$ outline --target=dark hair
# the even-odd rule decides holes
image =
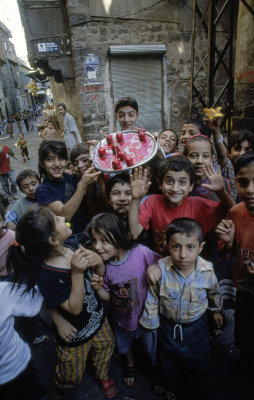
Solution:
[[[116,214],[112,213],[102,213],[93,217],[91,221],[88,225],[84,233],[83,240],[89,238],[92,242],[92,228],[97,232],[102,234],[112,245],[118,249],[122,249],[129,250],[134,246],[134,242],[131,237],[130,233],[126,227],[124,223]]]
[[[182,124],[192,124],[197,126],[201,134],[206,136],[209,137],[211,136],[211,132],[210,132],[209,128],[206,127],[200,119],[188,119]]]
[[[250,152],[248,152],[244,154],[237,158],[237,159],[234,166],[235,175],[236,177],[240,170],[240,169],[247,166],[249,164],[253,162],[254,162],[254,151]]]
[[[5,208],[3,204],[1,202],[0,205],[0,214],[3,219],[5,219]]]
[[[194,142],[201,141],[209,142],[211,147],[211,153],[213,156],[213,147],[212,143],[208,137],[204,135],[195,135],[191,137],[190,137],[187,141],[184,147],[183,151],[183,155],[187,157],[188,151],[188,146]]]
[[[0,205],[1,203],[4,207],[5,208],[9,206],[10,202],[7,196],[1,193],[0,194]]]
[[[228,142],[228,152],[237,144],[240,148],[241,143],[246,140],[251,144],[252,150],[253,152],[254,150],[254,133],[248,130],[244,130],[242,131],[236,132],[231,135],[230,136]]]
[[[48,157],[49,153],[51,152],[60,156],[64,159],[66,160],[68,159],[68,155],[66,146],[64,142],[55,140],[51,140],[47,141],[45,139],[40,145],[38,152],[39,161],[38,166],[40,177],[42,177],[46,176],[46,172],[43,164],[44,160]]]
[[[129,174],[125,173],[119,173],[121,174],[116,174],[116,175],[110,178],[106,186],[106,193],[109,198],[110,194],[110,193],[112,189],[115,184],[119,183],[123,185],[126,184],[130,184],[130,178]]]
[[[17,224],[15,232],[18,245],[11,245],[9,248],[6,263],[8,272],[13,272],[11,281],[19,287],[24,283],[26,284],[25,292],[33,288],[34,288],[36,275],[38,269],[41,265],[43,261],[49,257],[52,248],[48,240],[51,236],[54,237],[55,233],[55,222],[53,213],[46,207],[42,207],[35,205],[28,210],[20,219]]]
[[[77,144],[71,149],[70,156],[71,163],[73,163],[73,162],[79,155],[84,154],[89,154],[89,146],[85,143],[81,143]]]
[[[138,105],[137,101],[133,98],[129,97],[124,97],[120,99],[119,99],[115,105],[114,110],[116,115],[117,111],[118,113],[119,108],[129,106],[135,109],[138,114]]]
[[[22,171],[17,175],[16,182],[19,188],[20,190],[21,188],[21,183],[24,179],[34,177],[40,184],[40,179],[39,174],[35,171],[30,169],[26,169]]]
[[[185,171],[187,172],[190,178],[190,184],[194,183],[195,179],[195,170],[193,164],[184,156],[173,156],[160,163],[157,175],[159,182],[162,183],[164,177],[167,172],[171,170],[176,172]]]
[[[203,242],[203,230],[200,224],[196,221],[190,218],[182,217],[183,218],[178,218],[173,220],[167,227],[166,232],[166,240],[167,244],[169,243],[171,236],[178,233],[181,234],[185,234],[187,237],[196,236],[199,242],[199,243]]]
[[[67,110],[67,108],[65,104],[66,103],[60,103],[56,106],[59,107],[65,108],[63,109],[66,110]]]
[[[162,134],[166,131],[168,131],[173,132],[176,138],[176,146],[178,146],[178,139],[179,141],[177,133],[172,129],[170,128],[168,128],[163,130],[159,133],[158,140]]]

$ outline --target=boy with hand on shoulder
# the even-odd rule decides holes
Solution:
[[[170,256],[160,259],[158,263],[160,270],[160,278],[154,286],[149,286],[143,314],[139,323],[147,329],[154,329],[159,327],[158,334],[158,353],[160,366],[165,382],[165,397],[169,400],[175,400],[177,389],[176,383],[179,378],[179,361],[183,361],[188,373],[191,385],[196,398],[205,399],[209,382],[209,337],[206,313],[207,309],[213,313],[213,319],[218,330],[223,326],[222,306],[222,298],[217,280],[211,263],[199,257],[204,245],[202,228],[195,220],[188,218],[179,218],[172,221],[167,227],[166,236],[167,246]]]
[[[195,219],[202,227],[205,235],[209,231],[215,228],[217,224],[230,208],[235,204],[225,189],[223,179],[221,175],[214,173],[214,170],[208,165],[204,167],[205,172],[210,184],[202,184],[208,189],[215,192],[221,201],[217,202],[199,197],[187,197],[192,190],[195,178],[195,169],[191,162],[183,156],[172,156],[160,164],[158,171],[158,184],[163,194],[151,195],[144,201],[140,207],[141,200],[146,194],[151,183],[147,181],[147,170],[142,171],[142,166],[134,170],[134,174],[130,176],[131,187],[132,191],[132,199],[129,209],[129,225],[132,236],[135,240],[145,228],[147,231],[150,227],[153,237],[156,251],[165,255],[167,254],[167,248],[165,248],[165,231],[167,226],[173,219],[181,217],[187,217]]]
[[[33,170],[27,169],[20,172],[16,178],[16,182],[21,192],[27,196],[16,201],[13,206],[11,210],[7,212],[6,219],[6,225],[8,229],[15,230],[17,224],[19,220],[22,216],[28,209],[28,208],[36,203],[36,198],[35,196],[36,190],[40,183],[40,178],[37,172]]]

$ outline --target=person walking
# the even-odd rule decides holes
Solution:
[[[66,105],[63,103],[59,103],[57,106],[59,112],[64,118],[64,122],[63,120],[64,126],[64,139],[67,149],[69,150],[74,146],[79,143],[82,143],[82,141],[78,128],[74,119],[67,111]]]

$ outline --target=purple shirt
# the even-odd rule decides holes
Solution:
[[[127,252],[123,259],[117,262],[111,261],[106,264],[106,271],[104,277],[104,286],[106,290],[110,291],[111,299],[110,298],[111,306],[110,308],[113,318],[117,325],[127,330],[133,331],[137,329],[139,319],[142,314],[147,291],[147,286],[146,271],[148,266],[156,262],[161,256],[151,250],[147,247],[142,245],[137,245]]]

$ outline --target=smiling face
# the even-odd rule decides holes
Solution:
[[[74,161],[72,163],[74,171],[80,176],[82,176],[87,169],[89,165],[89,154],[80,154],[80,155],[76,157]]]
[[[167,154],[171,153],[175,151],[177,145],[177,141],[176,134],[173,132],[169,130],[164,130],[159,137],[159,143],[163,150],[164,150],[165,154]]]
[[[174,265],[179,268],[179,269],[183,274],[190,273],[195,269],[196,265],[196,261],[198,256],[201,252],[205,243],[200,243],[197,237],[193,235],[192,236],[188,236],[185,234],[176,233],[171,236],[168,245],[168,249]]]
[[[137,119],[138,119],[138,114],[136,110],[132,107],[130,106],[126,106],[124,107],[120,107],[117,112],[115,116],[115,117],[119,124],[122,131],[127,130],[132,130],[135,128]]]
[[[237,174],[236,179],[236,184],[237,192],[242,201],[245,203],[246,207],[250,214],[254,216],[254,161],[253,161],[246,166],[241,168]]]
[[[204,166],[212,162],[212,148],[211,143],[207,140],[201,140],[199,141],[194,138],[189,142],[191,143],[187,143],[187,149],[185,149],[185,151],[187,150],[186,156],[194,166],[195,170],[195,174],[196,182],[200,182],[206,178],[206,176],[204,172]]]
[[[53,179],[53,180],[62,178],[67,162],[67,160],[55,153],[49,152],[49,153],[43,162],[43,168],[45,169],[47,178],[49,179]]]
[[[180,138],[180,144],[184,147],[186,143],[189,138],[195,135],[201,134],[201,133],[198,126],[194,124],[184,124],[182,128],[182,130]]]
[[[130,184],[126,183],[121,184],[123,183],[118,182],[113,186],[110,192],[109,197],[109,203],[112,209],[118,213],[122,215],[128,213],[130,203],[132,199],[132,195],[131,191]]]
[[[190,184],[190,177],[188,173],[184,170],[180,171],[174,171],[170,170],[164,175],[163,179],[162,184],[158,184],[160,188],[165,195],[171,207],[176,207],[182,204],[184,198],[188,196],[189,192],[191,192],[193,188],[193,184]]]
[[[96,230],[92,229],[93,249],[102,257],[103,261],[107,261],[111,259],[115,259],[118,255],[119,251],[115,246],[111,244],[105,235],[101,232],[97,232]]]
[[[228,156],[234,165],[238,157],[246,153],[254,150],[252,147],[250,142],[246,140],[245,140],[238,144],[236,143],[230,150],[228,154]]]
[[[36,178],[36,177],[31,176],[22,180],[20,183],[20,190],[26,195],[28,200],[30,201],[34,201],[36,200],[35,195],[36,189],[40,183],[39,182]]]

